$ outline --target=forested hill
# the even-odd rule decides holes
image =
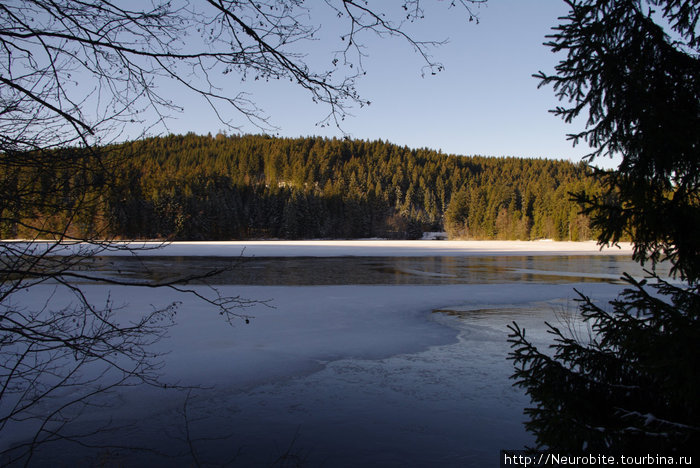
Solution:
[[[482,239],[546,239],[581,240],[593,237],[586,218],[578,214],[579,208],[569,200],[569,193],[585,189],[594,193],[600,191],[585,165],[555,160],[451,156],[426,149],[410,149],[383,142],[316,138],[283,139],[264,136],[203,136],[189,135],[161,137],[101,148],[120,165],[105,172],[106,177],[75,169],[68,150],[56,153],[56,159],[67,158],[63,168],[34,173],[28,164],[12,180],[23,179],[23,191],[37,194],[25,209],[17,201],[6,204],[0,227],[4,238],[32,235],[23,231],[29,223],[62,226],[70,219],[70,233],[81,235],[86,232],[100,237],[211,240],[255,238],[417,238],[425,231],[447,231],[451,237]],[[82,200],[97,200],[90,205]]]
[[[584,189],[596,191],[597,187],[584,165],[554,160],[450,156],[427,149],[414,150],[379,141],[354,141],[320,138],[276,138],[265,136],[200,136],[189,134],[148,139],[128,144],[130,158],[117,186],[109,195],[109,214],[115,235],[127,238],[228,239],[251,238],[353,238],[376,237],[406,238],[419,237],[423,231],[446,231],[453,237],[485,239],[528,239],[545,238],[579,240],[592,238],[587,219],[578,214],[579,208],[569,200],[568,192]]]

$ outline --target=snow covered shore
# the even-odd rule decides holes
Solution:
[[[143,256],[203,256],[290,257],[385,256],[444,256],[461,257],[465,256],[554,255],[632,255],[632,247],[631,243],[622,243],[617,247],[601,248],[595,241],[575,242],[567,242],[543,240],[539,241],[447,241],[425,240],[391,240],[370,239],[366,240],[303,240],[299,241],[279,240],[255,241],[187,241],[167,243],[153,242],[116,242],[106,249],[99,252],[100,255],[132,255],[131,251],[125,250],[125,247],[144,248],[137,254]],[[85,248],[85,244],[66,244],[52,250],[56,254],[66,254]],[[53,244],[38,242],[33,248],[40,249],[47,248]],[[12,244],[19,246],[23,244],[20,241]]]

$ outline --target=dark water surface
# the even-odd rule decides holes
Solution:
[[[223,270],[217,275],[206,280],[210,283],[217,284],[306,286],[311,285],[341,285],[364,284],[391,285],[418,284],[434,285],[449,284],[543,282],[556,284],[578,282],[617,282],[624,271],[638,277],[645,276],[642,268],[625,255],[595,256],[558,256],[433,257],[276,257],[254,258],[200,257],[96,257],[87,267],[106,276],[113,276],[123,279],[147,279],[159,281],[169,281],[206,274],[214,270]]]

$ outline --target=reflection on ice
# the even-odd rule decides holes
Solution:
[[[577,282],[617,282],[624,271],[636,276],[644,276],[644,271],[627,256],[614,255],[584,256],[569,256],[416,257],[289,257],[269,258],[185,257],[96,257],[91,268],[107,276],[113,275],[122,278],[149,278],[160,282],[188,275],[203,274],[214,268],[227,270],[215,278],[216,284],[273,285],[413,284],[448,284],[541,282],[554,283]]]
[[[613,298],[621,287],[608,281],[632,263],[617,257],[365,258],[256,258],[219,280],[223,294],[273,300],[274,309],[262,307],[247,311],[255,317],[249,325],[229,327],[202,304],[167,290],[153,298],[151,292],[127,287],[85,286],[86,293],[97,302],[110,291],[116,302],[124,303],[124,320],[157,302],[182,301],[176,324],[157,350],[165,352],[164,380],[198,387],[189,394],[137,387],[123,390],[102,402],[114,405],[110,408],[95,408],[88,417],[94,422],[110,420],[127,429],[96,438],[95,443],[148,446],[166,454],[120,452],[116,461],[128,466],[182,466],[193,462],[185,431],[187,427],[200,462],[219,465],[232,459],[237,466],[271,465],[284,453],[304,459],[303,466],[497,466],[499,449],[519,448],[533,441],[522,425],[527,398],[511,384],[506,325],[515,319],[537,343],[547,339],[542,322],[555,320],[559,310],[573,308],[574,286],[601,302]],[[129,259],[96,259],[96,267],[104,274],[156,277],[218,266],[216,258],[164,258],[150,257],[131,264]],[[97,462],[100,452],[76,451],[74,446],[56,445],[37,455],[38,462]],[[27,303],[44,301],[40,292],[51,295],[53,288],[47,285],[19,298]]]

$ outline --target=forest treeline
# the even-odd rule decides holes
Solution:
[[[554,160],[447,155],[428,149],[411,149],[380,141],[344,140],[315,137],[299,138],[280,138],[258,135],[231,136],[186,134],[152,138],[102,148],[120,163],[98,177],[99,171],[77,174],[53,174],[48,182],[46,174],[27,174],[32,168],[23,168],[25,184],[34,184],[34,197],[45,201],[35,203],[31,211],[16,209],[14,216],[3,215],[2,237],[22,237],[27,218],[47,226],[72,216],[71,229],[116,238],[160,238],[198,240],[266,238],[416,238],[426,231],[447,231],[451,238],[488,239],[530,239],[583,240],[593,238],[588,219],[579,213],[579,207],[570,200],[569,192],[601,192],[586,165]],[[60,189],[49,195],[42,193],[42,184],[79,184],[79,178],[91,177],[91,199],[100,201],[72,214],[65,208],[79,203],[64,200],[62,204],[47,203],[44,198],[60,197]],[[12,210],[12,203],[5,203],[4,211]]]

